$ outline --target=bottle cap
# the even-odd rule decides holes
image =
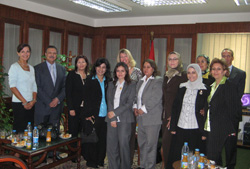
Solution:
[[[188,145],[188,142],[184,142],[184,145]]]
[[[49,131],[51,131],[51,129],[46,130]]]
[[[16,132],[16,130],[11,131],[14,132]]]
[[[195,151],[199,152],[199,149],[195,149]]]
[[[31,124],[31,122],[28,122],[28,124]]]
[[[34,129],[37,129],[37,126],[35,126]]]
[[[189,154],[185,153],[182,155],[186,156]]]
[[[204,156],[203,152],[202,154],[201,152],[200,156]]]
[[[27,132],[29,130],[26,129],[23,131]]]

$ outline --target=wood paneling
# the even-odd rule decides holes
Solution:
[[[4,23],[11,23],[20,25],[20,43],[24,42],[28,43],[28,31],[29,27],[41,29],[44,31],[43,38],[43,51],[49,43],[49,32],[51,31],[62,32],[61,54],[67,54],[68,42],[68,34],[78,35],[79,39],[78,54],[82,54],[83,37],[87,37],[92,38],[92,61],[95,61],[99,57],[105,57],[106,51],[106,38],[120,38],[120,48],[126,48],[126,42],[128,38],[142,38],[141,55],[141,62],[149,56],[150,44],[150,32],[154,31],[154,37],[161,38],[167,38],[167,56],[169,52],[173,51],[174,47],[174,38],[183,38],[187,37],[192,38],[192,53],[191,62],[195,62],[196,55],[197,37],[197,33],[220,33],[243,32],[250,32],[250,22],[215,23],[206,23],[186,24],[164,25],[136,26],[122,26],[102,27],[96,28],[75,23],[68,21],[39,14],[32,12],[11,7],[0,4],[0,51],[0,56],[3,56],[4,34]]]

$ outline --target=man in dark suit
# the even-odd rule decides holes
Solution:
[[[46,122],[54,124],[53,125],[57,124],[58,128],[60,126],[59,125],[61,114],[63,110],[63,105],[64,105],[63,101],[65,97],[65,86],[66,72],[64,67],[56,63],[55,62],[55,61],[57,57],[57,48],[54,46],[49,46],[46,50],[45,57],[46,55],[46,61],[35,66],[35,73],[37,86],[38,90],[37,95],[37,102],[35,108],[35,124],[37,125],[43,122]]]
[[[230,48],[226,48],[222,50],[221,55],[223,59],[225,59],[226,62],[230,72],[229,81],[233,83],[237,86],[237,90],[239,95],[238,99],[239,98],[240,100],[244,92],[245,86],[246,72],[241,70],[237,68],[232,65],[232,61],[234,60],[234,53]],[[226,165],[228,168],[229,169],[234,168],[236,164],[237,146],[237,140],[239,123],[242,119],[242,115],[241,112],[238,116],[238,123],[234,125],[236,133],[232,133],[230,137],[226,140],[225,148],[226,152]]]

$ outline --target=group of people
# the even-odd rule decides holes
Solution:
[[[197,58],[197,64],[189,64],[184,72],[180,54],[174,51],[168,55],[168,69],[163,78],[159,76],[156,63],[152,60],[148,59],[143,62],[142,71],[136,67],[136,63],[129,50],[123,48],[118,52],[116,65],[112,76],[109,61],[105,58],[98,58],[89,72],[90,65],[86,56],[80,55],[75,58],[75,69],[67,74],[65,68],[55,62],[58,50],[53,46],[49,46],[45,51],[46,61],[33,67],[27,63],[32,50],[28,44],[21,44],[17,47],[18,61],[12,65],[9,71],[9,80],[10,88],[13,93],[12,101],[14,116],[13,128],[22,133],[29,121],[36,125],[46,122],[59,126],[60,116],[63,110],[64,98],[66,101],[69,115],[68,120],[69,132],[73,137],[77,137],[80,131],[89,134],[95,129],[98,139],[96,143],[82,143],[82,154],[89,168],[103,168],[106,153],[110,169],[130,169],[133,161],[136,133],[140,154],[140,164],[139,168],[154,169],[156,164],[157,145],[160,131],[162,131],[162,168],[172,168],[172,163],[181,159],[181,146],[188,141],[190,149],[200,148],[201,152],[206,153],[208,158],[220,165],[222,164],[221,155],[222,147],[226,147],[227,168],[234,168],[236,161],[236,148],[238,125],[241,118],[241,106],[240,99],[243,94],[245,85],[245,72],[231,65],[234,58],[232,50],[227,48],[222,51],[222,59],[213,59],[211,63],[208,56],[200,54]],[[138,124],[138,132],[135,131]],[[230,75],[228,79],[229,72],[230,68]]]

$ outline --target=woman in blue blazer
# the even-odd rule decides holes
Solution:
[[[107,127],[107,152],[109,164],[109,169],[126,169],[130,168],[130,148],[129,143],[131,135],[131,123],[134,122],[134,118],[132,106],[133,106],[133,102],[135,95],[135,82],[132,82],[129,75],[129,71],[128,67],[125,63],[121,62],[116,65],[114,72],[114,80],[111,82],[109,82],[107,94],[108,109],[108,113],[106,117]]]

